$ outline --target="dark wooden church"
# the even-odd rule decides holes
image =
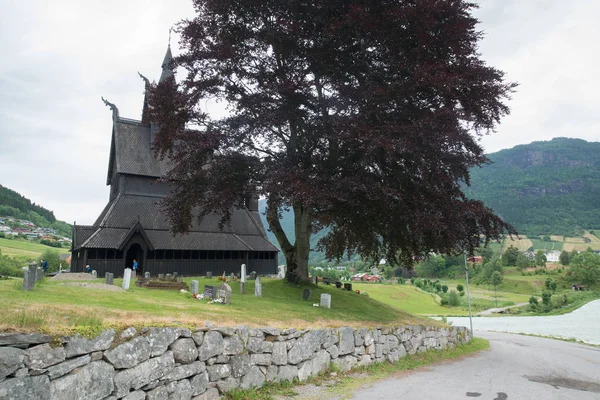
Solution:
[[[240,271],[241,264],[246,263],[248,273],[255,271],[260,275],[277,273],[277,248],[269,242],[258,212],[258,198],[246,198],[245,205],[235,210],[229,224],[219,229],[219,215],[209,215],[200,222],[196,220],[188,233],[173,235],[165,217],[159,208],[159,203],[170,191],[169,185],[158,180],[168,172],[169,161],[155,158],[151,146],[158,127],[148,121],[147,99],[145,98],[141,121],[120,117],[117,107],[105,101],[113,110],[113,126],[107,180],[111,189],[108,203],[92,226],[74,225],[71,272],[84,272],[87,264],[102,277],[107,271],[121,277],[126,266],[131,268],[135,258],[142,273],[148,271],[153,275],[177,272],[181,276],[201,276],[210,271],[215,275]],[[171,51],[168,47],[162,66],[161,80],[173,75]]]

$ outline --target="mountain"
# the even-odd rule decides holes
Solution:
[[[572,235],[581,233],[584,228],[600,228],[600,142],[589,142],[580,139],[556,138],[549,141],[534,142],[487,155],[493,163],[471,171],[471,187],[465,189],[465,193],[472,198],[481,200],[505,220],[513,225],[520,233],[532,235],[547,235],[551,234]]]
[[[33,203],[28,199],[16,192],[1,185],[0,186],[0,216],[9,216],[30,221],[39,227],[54,228],[58,234],[71,238],[72,226],[62,221],[56,219],[53,212]]]
[[[487,154],[492,163],[471,171],[471,186],[464,189],[470,198],[481,200],[505,220],[515,226],[519,233],[533,235],[548,235],[552,234],[569,235],[580,234],[584,228],[600,229],[600,142],[589,142],[580,139],[556,138],[549,141],[537,142]],[[282,211],[282,226],[293,242],[293,211]],[[264,215],[266,200],[260,200],[259,207],[264,226],[268,228],[268,224]],[[325,258],[322,253],[311,252],[311,263]],[[311,248],[315,248],[317,242],[321,235],[314,235],[311,239]],[[268,239],[277,246],[275,237],[272,232],[268,232]],[[284,262],[283,257],[280,252],[280,262]]]

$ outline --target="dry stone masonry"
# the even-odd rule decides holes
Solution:
[[[146,328],[139,332],[132,326],[117,336],[114,330],[106,330],[94,339],[86,339],[78,335],[62,338],[63,346],[52,346],[50,336],[37,333],[28,334],[0,333],[0,399],[25,399],[75,400],[90,399],[123,400],[218,399],[221,394],[236,388],[262,387],[267,382],[305,380],[331,368],[346,371],[354,367],[380,362],[396,362],[407,355],[434,349],[444,349],[470,340],[470,332],[463,327],[406,326],[374,328],[283,329],[236,327],[208,327],[193,331],[183,328]]]

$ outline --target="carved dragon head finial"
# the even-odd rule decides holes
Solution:
[[[107,106],[112,110],[113,116],[113,120],[116,120],[119,114],[119,111],[115,104],[112,103],[102,97],[101,98],[102,100],[105,104]]]
[[[138,71],[138,75],[144,80],[146,88],[149,86],[150,86],[150,82],[148,78],[143,75]]]

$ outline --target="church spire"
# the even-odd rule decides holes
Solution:
[[[174,62],[171,51],[170,44],[169,44],[165,55],[162,64],[162,71],[161,76],[159,82],[163,82],[166,79],[170,77],[174,76],[174,70],[173,72]]]

